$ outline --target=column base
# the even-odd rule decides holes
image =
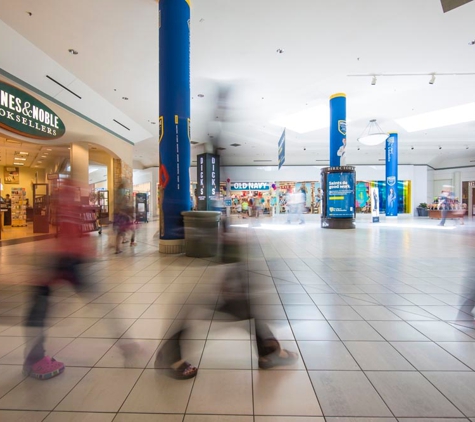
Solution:
[[[184,239],[162,240],[162,238],[159,242],[159,251],[160,253],[169,254],[180,254],[185,252],[185,241]]]
[[[323,218],[322,216],[321,223],[321,227],[323,228],[334,229],[354,229],[356,228],[355,219],[351,218],[343,218],[339,219],[333,218]]]

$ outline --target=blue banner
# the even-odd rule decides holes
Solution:
[[[355,214],[355,175],[352,171],[351,173],[342,172],[340,173],[329,173],[327,179],[327,217],[334,218],[353,218]]]
[[[182,212],[190,209],[190,178],[189,174],[190,160],[190,12],[189,0],[159,0],[159,121],[160,125],[159,146],[160,163],[159,170],[160,198],[160,239],[167,240],[184,239]]]
[[[398,135],[395,133],[391,133],[386,141],[386,216],[398,216],[398,191],[397,187],[398,183]]]
[[[331,95],[330,100],[330,167],[345,166],[346,140],[346,95],[342,93]]]
[[[279,165],[278,169],[280,170],[280,169],[285,162],[285,141],[286,135],[285,128],[279,140],[278,145],[278,157]]]

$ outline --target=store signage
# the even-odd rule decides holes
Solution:
[[[257,191],[255,190],[264,191],[268,191],[270,188],[270,184],[267,182],[235,182],[230,185],[231,191]]]
[[[327,180],[327,216],[333,218],[353,218],[355,213],[355,173],[329,173]]]
[[[213,154],[205,153],[197,156],[197,188],[198,210],[203,211],[210,210],[212,207],[212,201],[216,199],[219,194],[219,185],[220,181],[219,176],[220,171],[219,160],[219,156]]]
[[[41,102],[27,93],[7,83],[0,81],[0,127],[12,132],[29,138],[45,140],[50,140],[59,138],[65,134],[65,126],[59,117],[49,108]]]

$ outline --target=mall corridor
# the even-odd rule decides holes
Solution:
[[[469,221],[462,226],[449,222],[442,228],[433,219],[401,218],[395,224],[358,221],[356,230],[323,230],[315,215],[303,225],[286,225],[284,220],[262,218],[261,227],[246,227],[249,220],[233,219],[233,228],[245,238],[246,258],[253,311],[256,317],[265,319],[284,348],[299,353],[299,360],[293,365],[264,370],[258,368],[253,321],[234,321],[216,311],[224,266],[215,260],[158,254],[157,223],[142,224],[137,232],[137,247],[124,246],[124,252],[118,256],[110,246],[111,227],[90,235],[97,248],[97,261],[85,265],[88,276],[95,286],[85,300],[66,286],[54,290],[48,323],[46,351],[67,366],[63,374],[44,382],[22,376],[23,352],[27,341],[22,324],[29,301],[27,285],[56,239],[0,247],[0,420],[7,422],[25,421],[68,422],[263,422],[418,421],[475,421],[475,326],[471,312],[475,290],[475,224]],[[155,353],[163,339],[187,314],[192,327],[185,341],[184,354],[187,360],[200,368],[195,379],[177,380],[167,377],[164,369],[154,369]],[[121,352],[129,346],[133,350],[125,361]]]

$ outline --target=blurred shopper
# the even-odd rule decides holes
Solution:
[[[65,180],[59,190],[58,199],[58,217],[59,231],[55,250],[50,254],[48,262],[43,262],[43,271],[38,272],[36,283],[33,290],[31,307],[25,322],[28,337],[35,337],[32,341],[27,343],[25,351],[24,373],[42,380],[51,378],[60,374],[64,371],[64,364],[46,355],[44,347],[45,338],[44,334],[45,320],[48,314],[49,304],[49,297],[52,287],[59,283],[68,282],[77,292],[87,287],[87,283],[81,272],[81,265],[89,259],[94,256],[94,249],[90,244],[88,236],[82,236],[81,204],[80,199],[80,188],[69,180]]]
[[[438,206],[439,210],[441,210],[441,220],[439,224],[439,226],[444,226],[447,218],[448,212],[451,208],[452,200],[452,196],[451,187],[449,186],[444,185],[443,189],[439,197]]]
[[[302,191],[298,191],[293,193],[291,189],[290,189],[287,195],[287,203],[288,207],[287,220],[287,224],[291,224],[292,215],[296,215],[300,225],[305,223],[303,217],[303,212],[305,204],[305,197]]]
[[[220,291],[221,302],[216,311],[228,314],[239,320],[246,320],[255,318],[251,311],[248,278],[248,271],[242,260],[241,244],[237,236],[229,231],[227,220],[225,218],[223,223],[222,246],[222,261],[226,268]],[[155,367],[167,367],[171,376],[178,379],[188,379],[196,376],[198,369],[183,358],[182,351],[181,339],[186,338],[186,328],[180,327],[164,344],[157,354]],[[259,368],[268,369],[276,366],[292,364],[298,359],[298,354],[281,348],[280,344],[264,321],[256,320],[256,339],[259,358]],[[185,321],[182,327],[186,327]]]
[[[242,218],[245,219],[248,212],[249,204],[246,197],[243,197],[242,202]]]
[[[127,243],[127,235],[130,235],[130,246],[136,246],[135,237],[134,208],[131,202],[132,201],[129,192],[124,181],[118,187],[115,197],[115,210],[113,222],[113,226],[116,233],[115,249],[115,253],[118,254],[122,252],[121,245],[123,243]]]

